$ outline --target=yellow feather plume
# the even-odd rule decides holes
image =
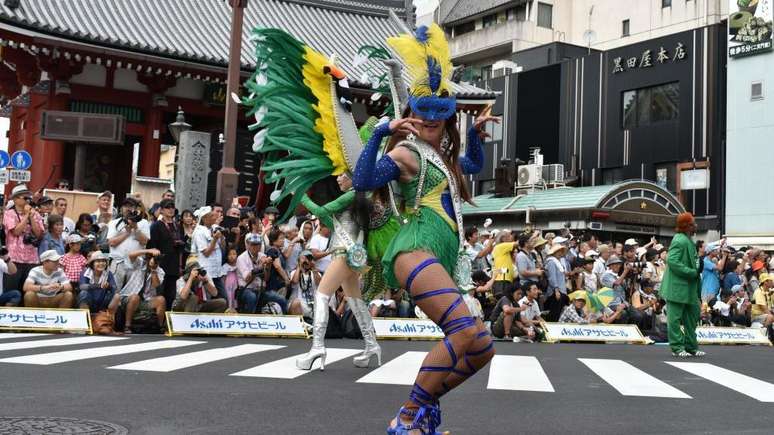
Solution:
[[[303,68],[304,84],[310,89],[318,101],[314,108],[321,116],[315,121],[315,130],[323,136],[323,147],[324,151],[333,164],[334,170],[332,175],[336,176],[345,172],[348,168],[344,154],[342,142],[339,135],[335,118],[331,91],[332,77],[324,72],[324,67],[330,63],[326,57],[307,46],[305,57],[306,63]]]
[[[403,60],[412,79],[411,94],[415,96],[429,96],[433,95],[429,82],[428,64],[427,57],[432,57],[441,68],[441,75],[442,79],[438,90],[434,95],[439,95],[444,91],[451,95],[450,83],[453,71],[449,46],[444,31],[434,22],[428,27],[426,43],[420,42],[413,34],[403,34],[399,36],[388,38],[387,42],[398,54]]]

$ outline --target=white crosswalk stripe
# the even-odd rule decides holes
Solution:
[[[229,376],[237,376],[267,378],[293,379],[309,373],[313,370],[317,370],[320,366],[319,358],[313,365],[312,370],[309,371],[298,369],[295,364],[296,359],[304,354],[297,355],[260,365],[246,370],[231,374]],[[363,351],[356,349],[327,348],[326,366],[355,355]]]
[[[740,393],[762,402],[774,402],[774,384],[769,383],[749,376],[707,363],[669,362],[665,362],[668,364]]]
[[[419,371],[422,362],[427,354],[426,352],[412,352],[407,352],[392,360],[386,363],[357,380],[358,383],[368,383],[398,385],[413,385],[417,374]]]
[[[628,396],[660,397],[667,398],[691,398],[690,396],[624,361],[612,359],[593,359],[579,358],[579,360],[606,382],[623,395]]]
[[[53,347],[88,344],[121,340],[125,340],[125,337],[86,336],[79,337],[57,338],[52,339],[11,342],[0,342],[0,351],[41,348],[44,347]]]
[[[0,359],[0,363],[8,363],[46,365],[110,356],[127,354],[146,351],[177,348],[206,343],[207,342],[180,340],[164,340],[144,343],[102,347],[47,353],[28,355],[16,357]]]
[[[47,336],[51,335],[52,334],[42,333],[21,333],[7,332],[3,332],[5,333],[0,333],[0,339],[24,338],[30,337]]]
[[[244,344],[229,347],[217,348],[194,352],[164,357],[155,358],[131,363],[108,367],[110,369],[159,372],[170,372],[186,368],[222,360],[238,357],[255,353],[283,348],[286,346],[272,345],[248,344]]]
[[[496,355],[490,363],[489,376],[487,388],[497,390],[511,390],[545,392],[553,392],[555,391],[551,383],[537,358],[530,356]]]

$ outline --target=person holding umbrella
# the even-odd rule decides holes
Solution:
[[[669,247],[667,259],[667,267],[661,285],[660,294],[667,304],[668,337],[673,356],[681,358],[705,356],[705,352],[699,350],[696,335],[696,327],[699,320],[700,311],[701,271],[698,260],[696,246],[690,237],[696,232],[696,223],[691,213],[681,213],[677,218],[676,233]]]

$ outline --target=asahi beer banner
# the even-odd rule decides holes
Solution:
[[[728,37],[729,56],[733,58],[758,54],[772,50],[772,39],[774,16],[774,0],[729,0]]]
[[[638,343],[644,344],[649,342],[641,333],[636,325],[598,324],[551,323],[542,323],[547,341],[584,341],[607,342]]]
[[[87,332],[91,333],[91,328],[89,312],[87,309],[48,309],[30,308],[0,307],[0,329],[13,330],[39,331],[44,332],[60,331],[65,332],[71,331]]]
[[[443,330],[431,321],[426,319],[386,318],[374,318],[373,321],[377,337],[380,339],[442,339],[444,336]]]
[[[696,329],[697,339],[700,344],[754,344],[771,345],[764,328],[739,328],[717,327],[700,327]]]
[[[234,314],[187,313],[177,312],[167,312],[167,323],[170,335],[193,334],[218,335],[247,335],[276,337],[280,336],[291,337],[308,337],[307,333],[301,316],[250,315]]]

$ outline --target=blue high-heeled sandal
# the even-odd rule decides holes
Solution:
[[[387,427],[387,435],[407,435],[413,430],[419,430],[422,435],[445,435],[447,432],[439,432],[435,430],[441,423],[441,412],[439,403],[421,405],[417,411],[410,410],[402,407],[396,416],[396,427]],[[402,415],[409,417],[413,417],[412,423],[407,425],[401,419]]]

